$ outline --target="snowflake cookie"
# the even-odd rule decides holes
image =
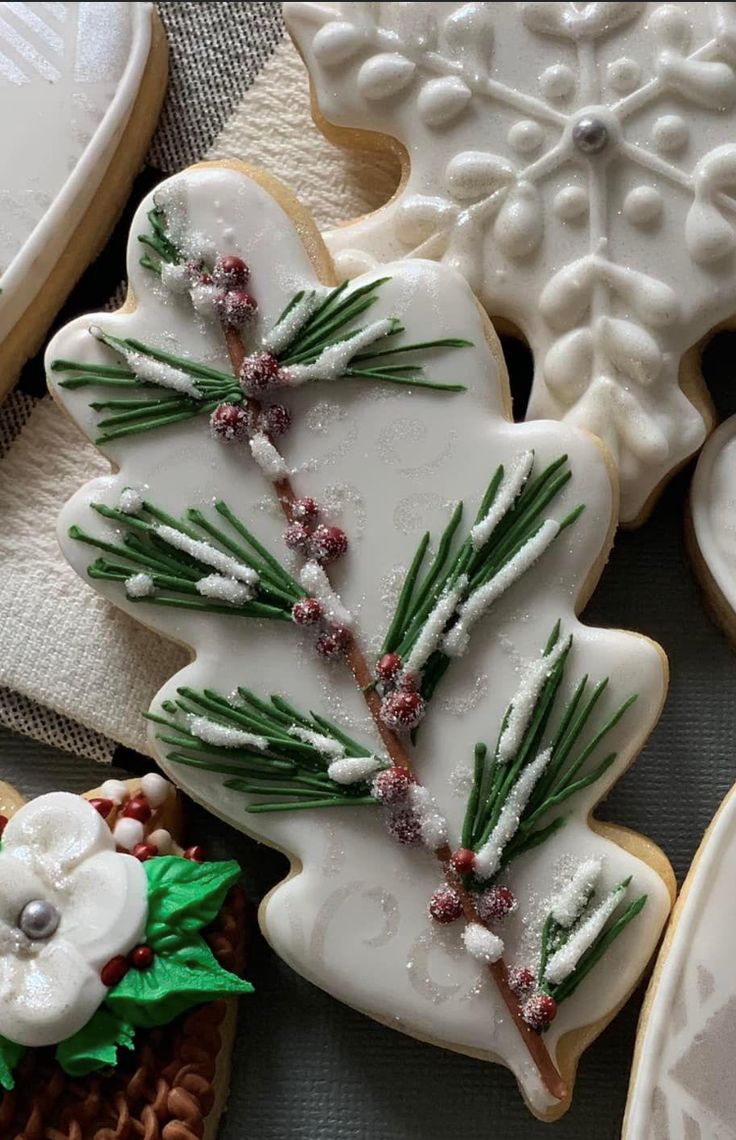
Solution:
[[[125,201],[134,176],[142,164],[167,86],[166,44],[161,24],[151,3],[111,3],[2,3],[0,14],[0,152],[3,156],[0,194],[0,396],[9,390],[26,359],[38,350],[45,332],[81,273],[98,253]]]
[[[696,854],[672,917],[643,1006],[623,1134],[624,1140],[667,1140],[671,1137],[727,1137],[732,1135],[736,1109],[736,1097],[727,1058],[733,1053],[736,1001],[736,931],[732,917],[732,896],[736,862],[736,789],[731,790],[711,823]]]
[[[213,1137],[227,1085],[235,996],[252,988],[231,971],[242,967],[244,899],[235,884],[240,872],[237,863],[205,863],[202,848],[178,846],[181,810],[173,785],[155,772],[134,781],[110,780],[84,797],[58,791],[25,802],[9,785],[0,784],[0,985],[0,1129],[3,1135],[93,1136],[149,1133],[153,1117],[158,1135]]]
[[[300,973],[355,1008],[416,1037],[508,1065],[535,1114],[550,1119],[568,1107],[577,1057],[632,990],[654,948],[670,906],[671,876],[664,857],[647,840],[589,820],[591,810],[641,746],[659,714],[666,683],[664,658],[654,643],[628,633],[587,628],[575,616],[599,573],[611,536],[615,499],[607,463],[594,437],[553,421],[513,425],[498,345],[465,280],[430,260],[403,260],[339,286],[312,221],[273,180],[241,167],[210,164],[169,179],[143,203],[133,222],[128,269],[134,300],[123,311],[77,320],[58,334],[47,352],[52,393],[113,462],[116,473],[87,485],[66,508],[59,528],[65,553],[78,572],[118,606],[194,650],[195,659],[160,691],[150,710],[151,746],[172,778],[219,816],[289,854],[295,871],[267,897],[260,919],[271,945]]]
[[[330,232],[326,239],[341,274],[351,276],[368,266],[405,256],[434,258],[460,269],[492,315],[509,320],[528,340],[534,353],[535,375],[529,417],[552,417],[588,428],[605,440],[621,473],[623,519],[630,523],[644,517],[664,479],[703,443],[712,419],[692,345],[736,310],[736,218],[732,191],[736,181],[736,16],[732,5],[717,3],[388,3],[287,3],[287,23],[310,72],[316,106],[337,140],[360,146],[362,130],[376,133],[401,151],[405,175],[397,195],[378,212]]]

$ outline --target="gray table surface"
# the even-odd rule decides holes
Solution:
[[[535,1122],[524,1109],[510,1076],[502,1069],[412,1041],[357,1014],[299,978],[257,938],[248,968],[256,993],[243,1001],[234,1062],[230,1104],[220,1140],[353,1140],[369,1136],[377,1140],[473,1140],[484,1135],[499,1140],[527,1140],[550,1135],[548,1126]],[[671,660],[671,689],[662,720],[639,759],[600,810],[601,815],[646,832],[666,850],[681,881],[705,827],[734,779],[736,658],[707,616],[684,550],[682,518],[690,471],[685,471],[669,486],[648,525],[639,531],[620,534],[599,588],[586,613],[590,622],[639,630],[660,641]],[[611,1140],[620,1133],[641,992],[582,1058],[572,1110],[553,1129],[558,1140],[581,1140],[595,1130],[596,1140]],[[60,787],[81,791],[100,782],[100,767],[0,730],[0,774],[30,795]],[[238,857],[251,895],[259,899],[287,870],[284,859],[195,810],[192,824],[212,857]],[[736,395],[728,389],[729,362],[736,339],[725,336],[707,359],[712,389],[723,414],[733,412]]]

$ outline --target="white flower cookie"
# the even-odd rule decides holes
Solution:
[[[568,1107],[577,1057],[634,988],[657,942],[671,900],[671,871],[649,842],[590,819],[591,810],[647,739],[665,697],[666,665],[658,646],[631,633],[587,628],[577,619],[610,543],[616,495],[604,454],[593,437],[558,422],[509,423],[506,379],[493,333],[463,277],[429,260],[402,260],[339,287],[312,221],[274,180],[241,167],[209,164],[173,177],[144,201],[133,222],[127,266],[136,307],[76,320],[53,340],[47,357],[52,393],[113,462],[117,472],[80,490],[59,523],[64,552],[81,576],[127,612],[194,650],[194,660],[161,690],[150,709],[151,743],[167,773],[216,814],[289,854],[294,871],[263,903],[260,922],[273,947],[300,973],[351,1006],[418,1038],[505,1064],[513,1071],[534,1114],[553,1119]]]
[[[736,223],[732,191],[736,178],[736,18],[730,5],[714,3],[451,3],[373,4],[368,3],[286,3],[286,21],[309,70],[318,116],[330,125],[330,137],[350,144],[399,146],[405,174],[396,197],[377,212],[331,231],[326,239],[340,272],[347,276],[401,256],[436,258],[462,271],[490,313],[516,325],[534,350],[535,372],[529,417],[550,416],[586,427],[604,439],[621,471],[623,520],[641,520],[662,483],[704,440],[712,419],[698,366],[687,350],[736,310]]]
[[[133,177],[141,163],[166,89],[166,47],[161,25],[151,3],[7,3],[0,13],[0,150],[2,157],[0,197],[0,397],[10,388],[22,364],[40,345],[43,336],[76,280],[101,248],[116,217],[124,205]]]

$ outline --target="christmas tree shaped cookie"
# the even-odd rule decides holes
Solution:
[[[0,784],[0,975],[3,999],[0,1008],[0,1131],[3,1136],[70,1136],[147,1135],[214,1138],[227,1090],[237,994],[252,989],[234,973],[242,968],[244,947],[244,904],[237,863],[206,863],[201,847],[180,847],[181,806],[172,784],[151,772],[138,781],[109,780],[85,797],[55,791],[27,803],[8,785]]]
[[[54,338],[47,355],[51,391],[115,465],[115,473],[82,488],[59,521],[64,552],[85,580],[129,613],[194,650],[194,661],[160,691],[150,711],[152,745],[168,774],[219,816],[289,854],[294,870],[261,907],[261,926],[274,947],[296,970],[347,1003],[413,1036],[505,1064],[513,1071],[533,1112],[552,1119],[568,1107],[577,1057],[632,991],[656,944],[671,902],[671,873],[662,854],[642,837],[590,819],[593,807],[643,744],[663,704],[667,670],[660,648],[635,634],[586,628],[575,616],[598,576],[612,533],[617,497],[606,460],[595,439],[559,422],[512,425],[505,376],[493,332],[462,277],[430,261],[402,261],[337,287],[328,256],[309,218],[274,180],[243,168],[210,164],[177,175],[144,201],[133,222],[129,252],[130,299],[123,311],[79,319]]]
[[[703,442],[712,421],[696,354],[689,351],[709,330],[736,312],[734,197],[736,178],[736,20],[731,6],[717,3],[381,3],[286,3],[286,21],[309,70],[318,125],[343,145],[392,146],[402,158],[403,178],[396,196],[378,212],[332,231],[326,238],[341,273],[347,276],[401,256],[435,258],[462,271],[491,314],[514,325],[530,343],[536,363],[530,417],[550,416],[586,427],[604,439],[621,471],[623,521],[643,518],[660,484]]]

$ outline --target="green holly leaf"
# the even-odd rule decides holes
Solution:
[[[119,1047],[133,1049],[135,1031],[132,1025],[100,1009],[81,1030],[57,1046],[56,1058],[64,1071],[72,1077],[80,1077],[101,1068],[115,1065],[117,1061],[117,1052]]]
[[[220,967],[204,940],[195,934],[188,942],[171,953],[157,955],[152,966],[145,970],[131,969],[125,976],[107,995],[106,1004],[118,1018],[138,1027],[151,1028],[167,1024],[193,1006],[232,995],[252,992],[252,985]]]
[[[15,1084],[13,1072],[25,1052],[25,1047],[10,1041],[0,1035],[0,1087],[11,1091]]]
[[[169,953],[184,946],[192,935],[211,923],[220,911],[227,892],[239,877],[240,869],[235,861],[200,863],[174,856],[166,856],[146,861],[144,865],[148,880],[148,899],[147,942],[156,953],[165,951]]]

